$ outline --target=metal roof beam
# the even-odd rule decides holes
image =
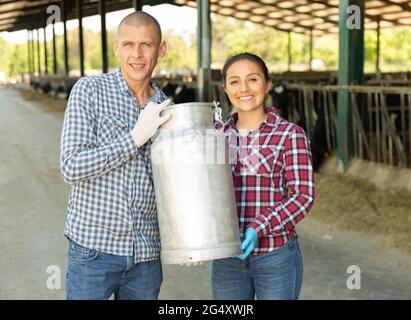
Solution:
[[[13,3],[2,5],[0,7],[0,14],[6,13],[15,12],[18,10],[24,11],[41,8],[41,9],[45,10],[48,6],[55,4],[59,4],[59,1],[56,1],[45,0],[41,1],[14,1]]]
[[[399,3],[395,2],[396,3],[391,2],[388,0],[378,0],[386,4],[392,6],[390,5],[395,5],[401,7],[402,10],[406,11],[411,12],[411,3],[410,1],[406,2]],[[379,7],[375,7],[378,8],[383,8],[383,6]]]
[[[280,0],[274,3],[270,4],[264,4],[257,0],[251,0],[251,2],[253,2],[268,6],[270,6],[274,7],[279,10],[285,10],[292,11],[295,15],[303,14],[292,9],[294,8],[283,8],[277,5],[280,3],[287,2],[291,2],[288,0]],[[286,22],[288,23],[292,23],[296,27],[302,28],[308,31],[315,30],[321,31],[325,32],[325,29],[315,28],[315,25],[311,26],[306,26],[302,25],[297,22]],[[328,19],[330,18],[322,17],[316,17],[316,16],[312,18],[318,18],[324,20],[324,23],[330,23],[336,26],[338,25],[338,22]],[[294,16],[290,14],[282,16],[282,17],[278,19],[282,19],[286,17],[292,16]],[[289,31],[296,32],[293,29],[287,29],[284,31]],[[311,19],[303,19],[299,21],[308,21]],[[308,15],[310,14],[308,13],[303,13]],[[300,33],[302,32],[298,32],[296,33]],[[309,5],[309,3],[306,4]]]
[[[25,11],[25,16],[13,15],[0,17],[0,31],[15,31],[23,29],[29,29],[40,28],[44,27],[43,19],[40,14],[47,11],[45,10],[38,9],[30,12]],[[90,16],[98,14],[97,7],[97,2],[84,2],[83,9],[84,17]],[[128,8],[128,4],[130,1],[115,1],[109,2],[108,7],[110,10],[110,12]],[[75,10],[75,6],[71,8],[67,8],[67,16],[68,20],[76,19],[77,18]],[[7,28],[1,25],[1,21],[10,18],[18,18],[16,23],[13,25],[7,25]]]

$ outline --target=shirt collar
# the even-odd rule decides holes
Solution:
[[[279,121],[281,121],[281,118],[278,111],[275,107],[271,107],[266,109],[266,111],[268,115],[267,119],[260,125],[260,130],[267,126],[273,127],[275,129],[278,125]],[[224,126],[224,130],[234,127],[238,119],[238,112],[236,112],[231,115],[227,121]]]
[[[130,90],[123,76],[120,68],[117,68],[114,72],[118,87],[121,90],[119,91],[125,94],[125,93],[130,92]],[[154,89],[154,93],[152,97],[150,97],[149,101],[152,101],[158,103],[161,98],[160,89],[158,85],[153,81],[151,79],[150,84],[153,89]]]
[[[128,86],[121,72],[121,70],[122,69],[118,68],[114,72],[117,83],[117,84],[121,92],[124,93],[128,92],[129,90]]]
[[[274,127],[274,128],[278,126],[278,124],[281,120],[281,118],[279,114],[279,111],[274,107],[269,107],[271,108],[267,108],[268,117],[267,117],[266,121],[263,122],[268,126]]]

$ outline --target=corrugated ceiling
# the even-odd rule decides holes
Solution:
[[[338,23],[339,17],[338,0],[319,1],[309,0],[258,0],[253,1],[245,0],[210,0],[211,12],[261,24],[285,31],[290,31],[301,33],[312,31],[314,35],[320,35],[326,33],[338,33]],[[36,0],[32,1],[16,1],[0,0],[0,31],[11,31],[44,27],[47,17],[47,7],[51,5],[60,5],[61,1]],[[365,1],[366,10],[365,17],[365,29],[376,29],[379,21],[382,28],[397,26],[411,26],[411,1],[399,0]],[[106,0],[107,12],[114,11],[132,7],[133,1],[120,0],[116,1]],[[185,6],[196,7],[196,1],[190,0],[177,0],[173,1],[143,1],[143,5],[156,5],[162,3],[167,3]],[[83,16],[94,15],[98,13],[98,1],[83,0]],[[68,20],[76,18],[76,0],[66,0],[67,14]]]

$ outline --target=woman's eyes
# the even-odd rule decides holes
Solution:
[[[254,83],[258,82],[259,79],[257,78],[251,78],[249,79],[248,80],[248,81]],[[230,85],[235,86],[233,85],[237,85],[240,83],[238,82],[240,81],[237,80],[229,82]]]

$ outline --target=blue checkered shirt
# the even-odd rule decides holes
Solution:
[[[70,239],[85,247],[120,256],[134,256],[135,262],[149,261],[160,258],[160,242],[151,165],[150,160],[150,141],[138,149],[130,133],[136,122],[142,109],[129,89],[119,69],[114,72],[92,77],[81,78],[74,86],[71,92],[66,109],[61,139],[61,171],[65,180],[71,187],[68,205],[68,213],[64,235]],[[149,101],[159,103],[168,98],[155,83],[150,82],[155,92]]]

